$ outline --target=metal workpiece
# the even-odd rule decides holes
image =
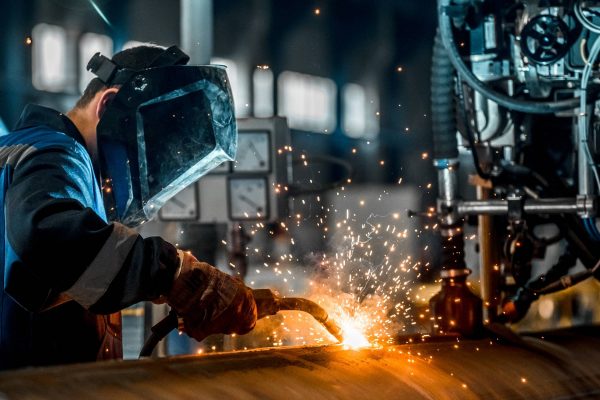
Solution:
[[[44,368],[34,368],[0,373],[0,397],[12,399],[178,399],[361,399],[524,399],[591,398],[600,395],[600,327],[584,329],[574,329],[544,333],[536,337],[514,338],[515,344],[504,344],[494,339],[448,341],[389,346],[378,349],[346,350],[341,346],[278,348],[153,360],[103,362]]]
[[[522,202],[523,212],[529,214],[559,214],[592,213],[595,211],[594,201],[588,198],[583,199],[575,198],[555,198],[551,199],[526,199]],[[473,215],[507,215],[509,212],[509,200],[475,200],[473,201],[461,201],[456,204],[458,214],[462,216]]]

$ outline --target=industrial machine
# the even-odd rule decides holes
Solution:
[[[542,295],[563,289],[591,276],[600,277],[600,233],[597,227],[600,148],[599,56],[600,48],[600,1],[438,0],[438,29],[433,51],[431,90],[434,149],[434,164],[438,172],[439,194],[437,204],[437,215],[442,241],[442,291],[431,300],[436,332],[475,335],[481,332],[482,322],[516,322],[524,316],[532,303]],[[482,302],[463,286],[469,271],[464,258],[464,227],[467,222],[476,223],[478,231],[480,275]],[[471,155],[474,172],[468,181],[476,188],[476,200],[460,197],[466,187],[459,188],[459,148],[466,148]],[[555,261],[546,256],[547,246],[561,242],[562,254]],[[541,275],[532,276],[533,259],[545,259],[547,266]],[[576,273],[568,272],[577,266]]]

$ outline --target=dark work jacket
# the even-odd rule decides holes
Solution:
[[[0,214],[0,262],[2,286],[0,290],[0,369],[87,361],[122,357],[119,310],[140,301],[154,299],[168,291],[178,264],[176,248],[159,238],[143,238],[123,224],[107,222],[102,197],[99,174],[86,149],[84,140],[73,123],[66,116],[48,108],[30,105],[26,107],[14,132],[0,138],[0,204],[5,212]],[[61,296],[73,300],[47,310]]]

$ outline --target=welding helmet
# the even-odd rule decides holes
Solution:
[[[97,52],[86,67],[107,86],[120,85],[120,89],[102,114],[97,127],[98,151],[105,207],[109,220],[117,221],[133,227],[153,218],[164,203],[180,191],[223,162],[234,159],[237,146],[237,130],[231,91],[225,68],[220,66],[187,66],[188,56],[174,45],[164,51],[148,68],[141,70],[131,70],[120,66]]]

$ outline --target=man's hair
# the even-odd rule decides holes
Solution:
[[[112,61],[120,67],[136,70],[147,69],[157,57],[164,52],[164,48],[157,46],[147,45],[143,45],[123,50],[117,53],[112,57]],[[95,77],[89,82],[82,95],[77,102],[75,106],[77,108],[84,108],[89,104],[98,92],[107,88],[107,87],[99,78]]]

